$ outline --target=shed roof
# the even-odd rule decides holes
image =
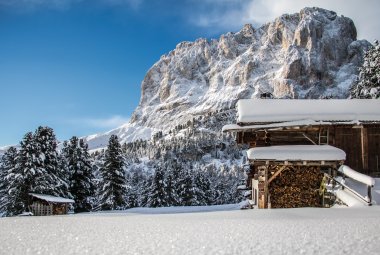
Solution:
[[[249,159],[254,160],[263,160],[286,161],[341,161],[346,159],[346,153],[342,150],[338,148],[328,145],[291,145],[287,146],[278,146],[260,147],[252,148],[247,151],[247,155]]]
[[[303,99],[242,99],[238,101],[237,105],[239,117],[238,118],[237,123],[260,123],[287,122],[303,120],[324,121],[354,121],[358,122],[363,121],[371,121],[380,122],[380,100],[376,99],[319,99],[315,100]]]
[[[29,193],[30,196],[43,200],[47,202],[60,203],[72,203],[76,202],[74,200],[60,197],[58,197],[50,195],[39,194],[33,193]]]
[[[246,125],[242,126],[237,124],[228,124],[224,126],[223,126],[222,130],[223,132],[230,131],[240,131],[259,130],[263,129],[270,130],[275,130],[282,127],[291,127],[308,126],[329,125],[333,124],[330,122],[319,122],[312,120],[299,120],[297,121],[283,122],[279,122],[266,124],[250,125]],[[355,123],[350,123],[353,124]]]

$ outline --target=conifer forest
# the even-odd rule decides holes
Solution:
[[[233,109],[214,113],[196,118],[165,132],[159,131],[149,140],[139,140],[129,143],[120,144],[117,136],[112,135],[106,148],[90,152],[85,141],[75,136],[65,142],[58,142],[51,127],[39,127],[33,132],[28,132],[17,147],[10,147],[1,158],[0,165],[0,213],[5,216],[16,215],[29,210],[28,205],[29,192],[75,199],[72,210],[76,212],[83,212],[105,210],[120,210],[137,207],[198,206],[237,203],[244,199],[243,194],[237,188],[245,180],[244,165],[246,159],[242,152],[242,148],[238,147],[233,136],[221,133],[221,125],[236,117]]]

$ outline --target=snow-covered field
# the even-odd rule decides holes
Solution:
[[[380,254],[380,206],[353,208],[333,208],[329,209],[315,208],[259,210],[233,210],[237,207],[233,205],[215,207],[168,208],[150,209],[138,208],[117,213],[100,213],[42,217],[13,217],[0,219],[0,254],[189,254]]]

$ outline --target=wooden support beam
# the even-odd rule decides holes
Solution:
[[[368,173],[368,132],[366,127],[362,127],[364,128],[361,128],[361,151],[362,167],[363,171]]]
[[[267,208],[268,208],[268,196],[269,192],[268,185],[269,187],[268,180],[268,167],[266,167],[265,170],[265,175],[264,190],[264,207]]]
[[[372,187],[371,186],[367,186],[367,194],[369,205],[372,205],[372,196],[371,189]]]
[[[268,186],[281,172],[287,168],[287,166],[282,166],[278,171],[274,173],[268,181]]]
[[[317,143],[316,143],[309,137],[304,133],[301,134],[314,145],[317,145]]]

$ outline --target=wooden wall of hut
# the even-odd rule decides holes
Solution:
[[[313,127],[309,127],[301,129],[288,129],[265,132],[266,131],[257,131],[256,133],[248,131],[242,132],[238,132],[237,137],[237,142],[247,144],[251,147],[259,147],[273,145],[288,145],[313,144],[319,144],[320,140],[320,132],[325,133],[327,129],[329,135],[328,144],[344,150],[347,156],[345,164],[360,172],[380,177],[380,125],[368,125],[356,127],[344,125]],[[326,139],[323,144],[328,141]]]
[[[368,127],[368,153],[369,151],[368,158],[368,166],[369,170],[372,170],[372,173],[376,175],[376,177],[380,177],[380,127],[372,126],[374,127]]]
[[[48,203],[44,201],[34,201],[32,205],[30,207],[32,213],[36,216],[43,216],[52,215],[53,213],[53,205]]]
[[[361,156],[361,128],[356,128],[346,127],[336,127],[335,130],[334,142],[330,145],[332,145],[345,151],[346,155],[346,159],[345,164],[358,171],[363,171],[362,161]]]
[[[30,209],[34,216],[39,216],[58,215],[63,215],[68,213],[68,204],[66,203],[53,203],[47,202],[42,200],[34,199],[33,203],[30,205]]]
[[[337,147],[345,151],[347,156],[345,164],[349,166],[354,169],[364,173],[373,175],[379,174],[380,168],[379,164],[380,150],[380,127],[376,126],[366,126],[357,128],[345,127],[335,127],[335,141],[332,145]]]

